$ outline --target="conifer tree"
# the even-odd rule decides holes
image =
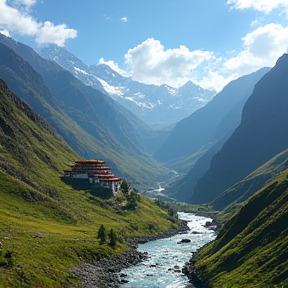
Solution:
[[[106,238],[107,238],[104,225],[102,224],[99,229],[97,235],[97,239],[100,239],[100,244],[104,244],[106,242]]]
[[[109,245],[112,247],[115,247],[116,245],[117,240],[117,236],[116,232],[112,229],[111,229],[108,235],[110,239]]]
[[[120,187],[122,192],[127,195],[129,191],[129,184],[126,179],[123,179],[121,183],[121,186]]]

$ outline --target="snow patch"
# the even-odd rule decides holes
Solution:
[[[135,93],[133,94],[139,98],[145,98],[145,95],[140,92]]]
[[[76,67],[73,68],[76,70],[76,71],[86,75],[89,75],[87,72]]]
[[[126,97],[125,99],[129,100],[135,103],[137,106],[149,109],[152,109],[156,106],[151,103],[143,103],[135,101],[136,100],[131,97]]]
[[[166,87],[168,91],[171,95],[177,95],[178,93],[177,94],[177,89],[172,87],[166,86]]]
[[[194,99],[198,101],[203,103],[207,102],[207,100],[203,98],[199,97],[195,97],[191,98]]]
[[[123,87],[117,87],[109,85],[107,82],[102,79],[101,79],[97,77],[96,77],[98,80],[102,85],[105,90],[108,94],[115,95],[121,97],[122,97],[124,93],[123,92]]]

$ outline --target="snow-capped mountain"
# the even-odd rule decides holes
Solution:
[[[215,91],[205,90],[190,81],[178,89],[167,85],[163,85],[159,86],[146,84],[135,81],[130,77],[125,77],[113,70],[108,65],[103,64],[87,66],[82,61],[62,47],[55,45],[50,45],[37,51],[43,58],[56,62],[87,85],[90,85],[99,90],[108,94],[115,100],[136,114],[142,120],[152,127],[162,128],[168,126],[181,120],[203,106],[211,100],[215,94]]]

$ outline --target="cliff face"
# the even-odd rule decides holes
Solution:
[[[196,187],[192,196],[192,203],[203,203],[212,201],[223,191],[244,178],[263,164],[288,147],[288,135],[287,131],[288,123],[288,83],[287,79],[288,71],[288,55],[284,54],[277,62],[274,68],[265,75],[256,85],[252,94],[246,103],[243,110],[241,123],[219,152],[212,159],[209,170],[199,179]]]

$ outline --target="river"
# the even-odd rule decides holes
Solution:
[[[207,221],[212,221],[212,219],[206,217],[198,216],[194,214],[180,212],[177,216],[181,219],[187,221],[190,230],[184,234],[179,234],[172,237],[148,242],[139,246],[138,250],[142,252],[147,252],[149,257],[148,259],[135,266],[122,270],[121,273],[128,275],[124,279],[130,281],[127,283],[122,285],[123,288],[178,288],[186,287],[189,279],[180,272],[185,263],[188,262],[192,255],[196,250],[214,239],[215,235],[214,231],[207,229],[204,226]],[[176,244],[183,239],[190,239],[191,243]]]

